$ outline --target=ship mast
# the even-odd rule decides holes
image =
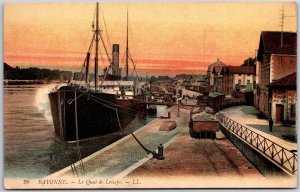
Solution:
[[[96,43],[95,60],[95,90],[97,89],[98,85],[98,52],[99,36],[99,31],[100,33],[99,26],[99,2],[97,2],[96,7],[96,27],[95,34],[96,38],[95,39]]]
[[[128,6],[127,8],[127,30],[126,45],[126,79],[128,79]]]

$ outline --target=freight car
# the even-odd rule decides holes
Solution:
[[[191,116],[189,124],[189,132],[191,137],[194,138],[206,138],[215,139],[216,135],[216,131],[218,130],[219,123],[214,115],[207,113],[204,110],[203,112],[191,115]]]

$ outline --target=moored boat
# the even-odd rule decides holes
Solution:
[[[67,141],[79,140],[86,138],[98,136],[122,130],[128,123],[132,121],[139,110],[139,102],[145,100],[145,84],[139,82],[135,79],[131,80],[128,75],[128,25],[127,28],[126,65],[126,76],[122,80],[119,64],[119,44],[114,44],[112,48],[112,55],[108,54],[107,49],[103,40],[99,26],[99,3],[97,3],[96,10],[96,25],[94,29],[94,34],[86,57],[82,69],[85,69],[85,73],[81,72],[74,76],[73,80],[65,84],[58,86],[48,94],[54,124],[55,132],[58,136]],[[109,61],[109,65],[102,76],[98,76],[98,49],[99,41],[101,41]],[[94,42],[95,44],[95,66],[93,83],[90,79],[89,70],[89,63]]]

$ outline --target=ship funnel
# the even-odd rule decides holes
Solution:
[[[118,76],[120,76],[119,61],[119,44],[113,44],[112,53],[113,59],[112,74]]]

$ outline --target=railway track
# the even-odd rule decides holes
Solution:
[[[212,160],[209,154],[204,146],[202,141],[200,139],[200,144],[205,154],[205,156],[210,163],[211,165],[214,169],[219,177],[221,177],[221,175],[219,171]]]
[[[242,176],[242,175],[238,168],[231,159],[225,151],[217,144],[215,140],[200,139],[200,144],[203,149],[204,152],[206,157],[218,175],[219,176],[221,176],[221,174],[217,167],[216,166],[214,162],[214,159],[211,158],[212,155],[208,152],[208,148],[211,148],[216,147],[220,153],[224,156],[229,163],[231,168],[232,168],[237,175]]]

